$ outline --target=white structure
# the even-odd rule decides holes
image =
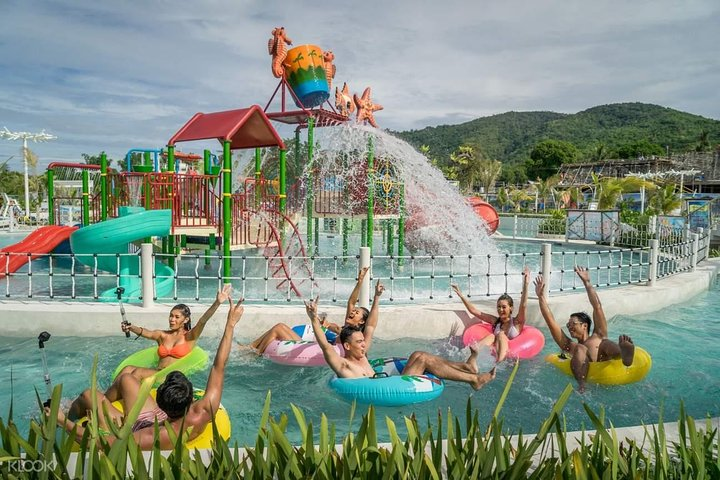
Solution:
[[[22,139],[23,143],[24,182],[25,214],[26,217],[30,218],[29,188],[27,142],[28,139],[37,142],[48,141],[57,139],[56,136],[46,133],[44,130],[39,133],[21,132],[11,132],[5,126],[4,130],[0,130],[0,138],[3,138],[11,140],[18,140]]]

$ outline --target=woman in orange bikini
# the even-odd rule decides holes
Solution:
[[[122,332],[130,332],[142,337],[154,340],[158,343],[158,352],[159,360],[157,368],[149,368],[134,366],[126,366],[117,377],[124,373],[131,374],[140,380],[154,374],[158,371],[170,365],[176,360],[190,353],[204,329],[206,323],[214,314],[220,305],[229,299],[232,288],[230,284],[226,284],[217,294],[215,301],[202,316],[194,327],[191,326],[191,311],[185,304],[179,304],[173,307],[169,315],[169,328],[165,330],[151,330],[135,325],[121,323]]]

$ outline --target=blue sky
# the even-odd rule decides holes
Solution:
[[[129,148],[160,148],[194,114],[267,104],[278,82],[271,74],[267,43],[273,27],[284,26],[294,45],[309,43],[334,51],[337,70],[335,85],[347,82],[354,93],[372,86],[373,99],[385,108],[374,116],[382,129],[404,130],[456,123],[508,111],[551,111],[573,113],[601,104],[635,101],[657,104],[720,120],[720,4],[717,0],[527,1],[408,0],[351,2],[344,1],[140,0],[114,1],[94,0],[0,0],[0,125],[13,131],[48,132],[59,138],[51,142],[31,145],[43,165],[55,160],[79,161],[81,153],[96,154],[104,149],[113,158],[121,158]],[[0,162],[12,156],[10,167],[20,169],[19,143],[0,139]],[[278,128],[284,137],[292,131]]]

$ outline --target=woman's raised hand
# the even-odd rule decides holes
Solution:
[[[230,299],[230,296],[232,292],[232,285],[229,283],[225,284],[224,284],[223,288],[217,292],[216,301],[217,303],[221,304]]]
[[[319,300],[319,294],[314,300],[306,301],[305,302],[306,312],[309,318],[311,319],[315,318],[316,315],[317,317],[317,307]]]
[[[381,283],[379,279],[378,279],[375,286],[375,296],[381,296],[385,289],[384,285]]]

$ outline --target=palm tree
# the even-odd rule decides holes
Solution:
[[[648,199],[648,203],[651,209],[660,214],[666,215],[681,207],[682,203],[682,199],[676,192],[676,184],[668,184],[663,187],[655,189]]]
[[[560,181],[560,175],[554,175],[544,180],[538,178],[536,182],[532,182],[537,196],[543,201],[543,211],[545,211],[548,198],[552,198],[554,204],[556,204],[555,199],[556,188]]]
[[[509,192],[510,203],[514,208],[516,212],[520,211],[522,206],[522,202],[528,202],[534,200],[535,197],[529,193],[524,189],[512,187]]]
[[[623,193],[637,192],[644,188],[647,190],[654,190],[656,186],[651,182],[635,176],[630,176],[622,178],[613,178],[607,177],[599,180],[598,195],[598,209],[602,210],[615,209]]]
[[[698,137],[698,143],[696,147],[696,151],[701,152],[710,150],[709,131],[702,129]]]
[[[500,161],[488,159],[481,159],[478,163],[478,180],[482,188],[485,195],[487,195],[495,184],[502,170],[502,164]]]
[[[475,149],[471,146],[464,145],[459,147],[456,152],[451,153],[450,158],[452,165],[454,175],[453,176],[459,180],[460,188],[463,192],[468,193],[472,188],[478,176],[478,171],[477,166]]]
[[[497,193],[497,201],[501,208],[501,212],[505,212],[505,207],[512,204],[507,190],[505,187],[500,187]]]

